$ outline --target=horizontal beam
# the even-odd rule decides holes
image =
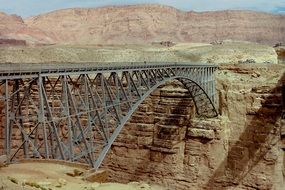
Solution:
[[[7,64],[0,64],[0,66],[2,69],[0,72],[0,80],[11,79],[27,78],[31,78],[36,76],[40,74],[43,76],[55,76],[74,75],[98,73],[106,73],[120,71],[124,70],[125,71],[130,71],[154,69],[169,68],[175,69],[176,68],[185,68],[202,69],[211,68],[215,69],[218,67],[215,65],[204,64],[182,63],[167,63],[161,62],[163,63],[125,63],[124,65],[115,63],[103,65],[93,63],[93,65],[87,64],[89,65],[78,63],[80,64],[63,64],[59,65],[53,64],[44,65],[34,64],[23,64],[19,65]]]

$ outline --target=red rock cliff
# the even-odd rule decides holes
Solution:
[[[107,7],[92,9],[84,9],[80,8],[60,10],[26,19],[25,22],[28,26],[41,29],[53,34],[56,38],[56,42],[62,43],[140,43],[158,41],[193,42],[211,42],[217,40],[228,39],[252,41],[271,45],[276,43],[285,41],[285,15],[277,15],[247,11],[227,11],[205,12],[200,13],[194,12],[184,12],[171,7],[159,5],[139,5],[135,6]]]

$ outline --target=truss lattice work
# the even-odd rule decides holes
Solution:
[[[1,103],[4,107],[5,119],[2,125],[5,129],[5,152],[11,161],[21,158],[32,158],[59,159],[74,161],[85,161],[97,170],[108,151],[125,124],[142,101],[159,86],[170,80],[179,80],[189,92],[195,103],[197,114],[206,117],[214,117],[218,115],[214,105],[215,101],[215,83],[214,74],[216,67],[212,65],[168,64],[127,64],[122,66],[106,66],[70,67],[66,66],[61,68],[38,68],[33,70],[9,71],[2,72],[0,76],[2,96],[0,98]]]

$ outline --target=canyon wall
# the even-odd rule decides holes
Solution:
[[[181,42],[210,42],[228,39],[237,40],[242,40],[272,45],[285,41],[285,16],[249,11],[233,11],[195,12],[184,12],[175,8],[161,5],[149,5],[120,6],[116,6],[97,8],[77,8],[60,10],[31,17],[23,20],[19,17],[12,15],[0,14],[0,36],[25,40],[29,43],[42,44],[124,44],[147,43],[164,41]]]
[[[285,41],[285,15],[276,15],[246,11],[228,11],[206,12],[199,13],[195,12],[184,12],[171,7],[159,5],[139,5],[135,6],[107,7],[92,9],[73,9],[61,10],[29,18],[24,21],[29,27],[35,27],[54,34],[58,43],[82,43],[86,44],[95,43],[111,44],[116,43],[125,43],[129,44],[159,41],[190,42],[209,42],[226,39],[243,40],[267,44],[273,44]]]
[[[154,92],[138,109],[117,139],[104,162],[103,167],[110,170],[110,180],[119,182],[140,181],[146,181],[160,184],[171,189],[236,189],[265,190],[269,189],[280,190],[285,186],[284,165],[285,158],[280,135],[281,127],[281,85],[283,78],[284,68],[280,65],[239,65],[235,66],[221,66],[217,74],[217,89],[219,100],[219,111],[221,115],[217,118],[213,119],[198,118],[195,114],[193,103],[187,93],[179,84],[171,83]]]
[[[216,75],[217,79],[217,97],[220,117],[212,119],[202,118],[195,114],[194,104],[186,90],[178,82],[172,82],[162,86],[143,102],[119,135],[103,163],[103,168],[110,171],[110,181],[122,182],[137,181],[143,181],[160,184],[169,189],[214,189],[267,190],[271,189],[282,190],[285,184],[284,175],[285,170],[284,143],[285,126],[281,119],[282,106],[281,101],[281,85],[284,81],[284,66],[276,64],[239,64],[237,65],[220,65]],[[4,136],[4,128],[0,127],[0,153],[3,154]],[[0,105],[2,119],[4,116],[3,105]],[[21,134],[17,135],[12,138],[21,139]]]

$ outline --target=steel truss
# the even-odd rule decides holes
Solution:
[[[36,71],[7,72],[0,74],[1,88],[2,95],[0,100],[4,107],[5,117],[3,126],[5,130],[5,151],[11,162],[20,158],[34,158],[57,159],[86,162],[97,170],[108,151],[125,124],[142,101],[159,86],[170,80],[179,80],[189,92],[195,103],[197,114],[206,117],[214,117],[218,115],[214,105],[215,99],[215,85],[214,72],[217,68],[212,65],[191,65],[187,64],[145,65],[134,65],[107,67],[67,68],[61,69],[43,69]]]

